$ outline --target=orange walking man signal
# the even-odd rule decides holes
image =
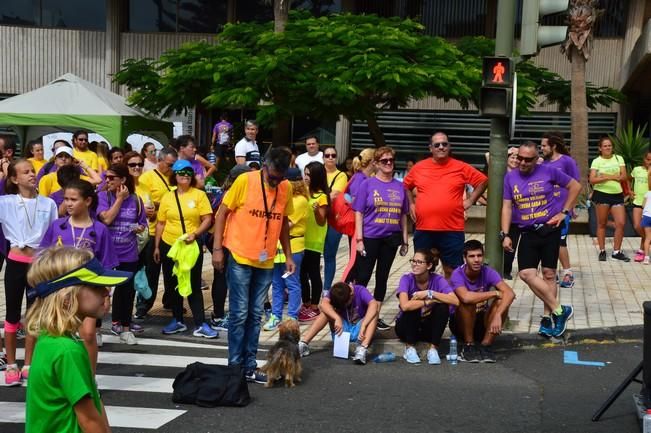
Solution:
[[[498,62],[493,68],[492,73],[493,71],[493,75],[492,82],[497,83],[503,83],[504,81],[503,76],[505,72],[505,68],[501,62]]]

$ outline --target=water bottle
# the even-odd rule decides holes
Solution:
[[[643,417],[642,426],[643,424],[643,433],[651,433],[651,409],[646,409],[646,413]]]
[[[391,362],[395,361],[396,357],[394,353],[392,352],[386,352],[376,356],[373,360],[376,363],[380,363]]]
[[[449,361],[451,365],[455,365],[458,363],[457,354],[457,341],[455,337],[451,335],[449,344],[450,348],[448,358]]]
[[[209,162],[213,165],[215,165],[216,161],[216,155],[214,152],[211,151],[207,154],[207,158]]]

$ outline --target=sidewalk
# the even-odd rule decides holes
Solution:
[[[598,262],[596,240],[587,235],[570,235],[569,240],[569,250],[575,277],[575,286],[571,289],[560,289],[561,303],[571,303],[574,307],[574,316],[568,326],[568,330],[583,330],[624,326],[643,325],[642,303],[647,300],[651,300],[651,266],[645,266],[639,263],[625,263],[608,258],[607,262]],[[514,281],[507,281],[514,289],[516,297],[509,314],[510,320],[504,334],[536,334],[539,324],[539,318],[542,313],[542,305],[527,286],[518,278],[514,270]],[[410,251],[406,257],[397,256],[391,270],[386,298],[382,308],[381,317],[391,323],[399,309],[395,293],[400,277],[411,269],[408,260],[413,252],[410,243]],[[337,258],[337,270],[335,278],[339,277],[348,261],[348,247],[346,241],[342,239]],[[161,279],[159,296],[155,305],[150,314],[162,318],[171,317],[171,312],[163,310],[160,301],[163,292]],[[632,257],[639,244],[639,238],[624,238],[623,250]],[[212,282],[212,268],[210,255],[206,254],[204,258],[203,276],[205,282]],[[277,332],[269,332],[261,331],[260,341],[261,345],[272,344],[277,340]],[[323,331],[314,340],[315,345],[325,344],[331,340],[328,331]],[[212,302],[209,289],[203,292],[207,315],[212,311]],[[0,319],[4,319],[5,309],[4,296],[0,296]],[[468,234],[465,239],[477,239],[483,242],[484,234]],[[612,248],[611,240],[607,240],[607,250],[610,255]],[[386,332],[380,337],[389,338],[393,332]],[[310,323],[301,325],[302,330],[306,330]],[[0,276],[0,285],[4,281],[3,277],[4,269]],[[374,283],[373,278],[368,286],[372,290]],[[518,269],[516,260],[514,269]]]

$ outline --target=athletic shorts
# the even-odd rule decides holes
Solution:
[[[570,224],[571,220],[571,216],[567,214],[563,222],[560,226],[561,229],[560,246],[565,247],[567,247],[567,238],[569,234]]]
[[[473,333],[474,341],[481,341],[486,333],[485,318],[487,313],[487,309],[484,309],[476,313]],[[456,312],[451,314],[449,320],[449,327],[452,334],[460,341],[464,341],[464,336],[462,331],[460,328],[457,317]]]
[[[521,234],[520,241],[518,247],[518,267],[520,271],[527,269],[537,269],[539,264],[544,268],[556,269],[559,255],[561,229],[559,228],[543,235],[532,229],[523,228]]]
[[[592,195],[591,201],[598,205],[618,206],[624,204],[624,200],[623,193],[612,194],[604,193],[600,191],[595,190]]]
[[[354,324],[346,320],[342,320],[342,324],[343,332],[347,332],[350,333],[350,342],[353,343],[358,341],[362,323],[364,319],[361,319]],[[333,340],[334,340],[335,336],[334,330],[330,333]]]
[[[442,263],[451,268],[455,268],[463,264],[463,247],[465,240],[464,232],[450,231],[438,231],[416,230],[414,233],[414,250],[436,248],[439,250]]]
[[[641,227],[647,228],[645,227],[651,227],[651,217],[647,216],[643,216],[641,222]]]

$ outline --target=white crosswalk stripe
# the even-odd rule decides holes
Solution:
[[[170,340],[139,338],[137,346],[130,346],[138,352],[123,351],[111,352],[112,348],[124,349],[126,346],[114,344],[120,342],[118,337],[104,335],[105,346],[100,349],[98,360],[98,373],[96,377],[98,388],[102,393],[110,426],[140,430],[156,430],[186,413],[188,410],[150,407],[140,407],[126,406],[120,397],[126,395],[113,392],[142,393],[150,393],[151,397],[138,398],[143,406],[154,405],[163,401],[174,407],[171,401],[173,377],[151,377],[141,371],[149,371],[152,376],[173,376],[187,365],[196,362],[215,365],[227,365],[227,345],[203,344]],[[0,431],[4,431],[3,423],[17,425],[25,422],[25,402],[0,401]],[[15,391],[8,387],[0,387],[0,396],[22,391]],[[18,360],[24,360],[24,349],[18,347],[16,355]],[[179,353],[179,348],[188,355],[164,354],[172,350]],[[4,372],[0,372],[0,384],[4,385]],[[119,374],[106,373],[112,369],[119,369]],[[193,349],[204,356],[192,356]],[[161,371],[160,367],[175,369]],[[264,361],[258,361],[258,366],[264,365]]]

